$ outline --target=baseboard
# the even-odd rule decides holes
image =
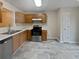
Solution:
[[[57,37],[49,37],[46,39],[50,40],[57,39],[55,40],[59,41],[59,38]]]
[[[79,42],[71,41],[60,41],[60,43],[78,43],[79,45]]]
[[[79,45],[79,42],[71,41],[68,43],[78,43]]]

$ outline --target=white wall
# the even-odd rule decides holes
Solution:
[[[64,27],[61,27],[63,25],[61,23],[63,22],[61,20],[64,14],[68,15],[65,13],[69,13],[70,17],[69,15],[70,19],[71,28],[70,31],[71,35],[71,39],[68,40],[66,37],[65,41],[63,38],[62,41],[66,42],[75,43],[79,42],[79,38],[78,33],[79,35],[78,27],[79,29],[79,22],[78,24],[79,20],[78,16],[79,18],[78,12],[79,14],[79,8],[77,7],[73,8],[61,8],[59,12],[59,14],[60,20],[59,18],[60,22],[59,20],[60,23],[60,30],[61,28],[60,33],[62,34],[63,32],[62,29]],[[61,37],[62,39],[62,35],[61,34]]]
[[[58,39],[58,22],[57,15],[57,11],[53,11],[49,12],[46,12],[48,16],[47,19],[48,17],[47,21],[48,19],[47,24],[48,35],[48,39]]]

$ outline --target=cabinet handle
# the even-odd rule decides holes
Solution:
[[[4,44],[5,42],[5,44],[9,42],[5,41]]]

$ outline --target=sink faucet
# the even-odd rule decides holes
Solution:
[[[10,34],[11,30],[11,25],[9,23],[8,30],[8,34]]]

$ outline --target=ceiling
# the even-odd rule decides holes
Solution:
[[[78,7],[79,5],[79,1],[75,0],[43,0],[42,5],[43,3],[42,7],[36,7],[33,0],[5,0],[9,2],[18,8],[24,11],[48,11],[57,10],[58,8],[67,7]]]

